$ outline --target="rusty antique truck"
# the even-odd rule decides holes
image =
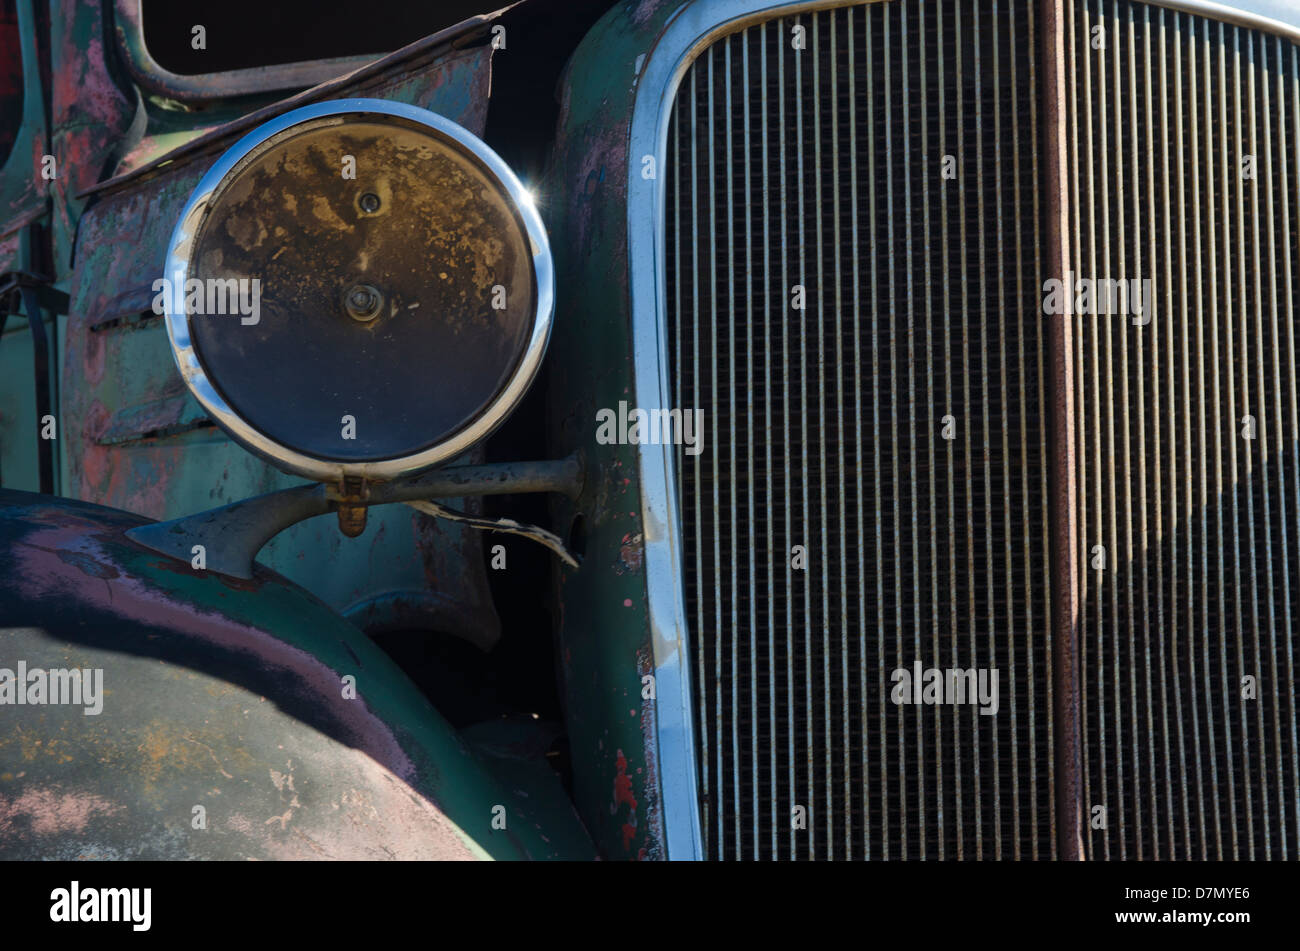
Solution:
[[[429,4],[0,0],[0,857],[13,858],[1195,859],[1300,857],[1300,753],[1295,672],[1300,626],[1300,438],[1296,332],[1300,301],[1300,7],[1285,0],[538,0]]]

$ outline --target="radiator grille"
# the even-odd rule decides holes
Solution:
[[[668,133],[666,268],[669,359],[675,404],[707,414],[705,452],[678,457],[703,836],[712,858],[1045,858],[1054,854],[1046,490],[1045,326],[1040,314],[1040,252],[1035,12],[1032,2],[905,0],[824,11],[757,24],[716,41],[695,60],[677,93]],[[976,706],[894,705],[891,671],[926,667],[997,668],[1001,710],[981,717]],[[791,828],[795,806],[806,809],[806,829]],[[792,547],[806,551],[806,569],[792,567]],[[953,416],[955,440],[941,437],[946,415]],[[805,309],[794,309],[796,284],[806,289]]]
[[[1295,858],[1300,847],[1300,785],[1297,776],[1295,655],[1300,511],[1295,324],[1300,156],[1300,57],[1291,43],[1263,33],[1145,4],[1072,0],[1067,16],[1067,70],[1077,78],[1069,93],[1071,257],[1079,277],[1151,279],[1155,304],[1145,327],[1121,315],[1074,317],[1082,615],[1080,632],[1086,804],[1105,807],[1106,828],[1084,830],[1088,858]],[[1241,677],[1256,677],[1257,699],[1243,699]],[[1255,439],[1242,438],[1247,414],[1255,419]],[[1095,547],[1105,546],[1105,568],[1094,567]],[[1246,156],[1253,156],[1255,178],[1242,176]]]

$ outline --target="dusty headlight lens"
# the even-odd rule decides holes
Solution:
[[[303,107],[267,123],[232,147],[197,186],[175,230],[168,256],[167,323],[178,365],[195,396],[235,439],[287,470],[331,482],[346,474],[388,479],[444,462],[486,436],[518,402],[537,370],[549,335],[553,276],[544,229],[521,184],[498,157],[466,130],[425,110],[380,100],[342,100]]]

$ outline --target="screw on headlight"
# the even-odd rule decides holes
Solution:
[[[383,305],[383,298],[381,293],[371,285],[365,284],[356,284],[344,294],[344,306],[349,316],[358,321],[367,322],[372,320],[379,315]]]

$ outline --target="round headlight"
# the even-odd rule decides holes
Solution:
[[[172,235],[161,291],[173,353],[186,384],[211,417],[237,441],[285,470],[326,482],[350,476],[389,480],[453,459],[490,433],[519,402],[539,368],[549,335],[553,304],[553,270],[544,229],[526,191],[501,159],[467,130],[426,110],[382,100],[350,99],[308,105],[272,120],[237,142],[203,177],[185,207]]]

